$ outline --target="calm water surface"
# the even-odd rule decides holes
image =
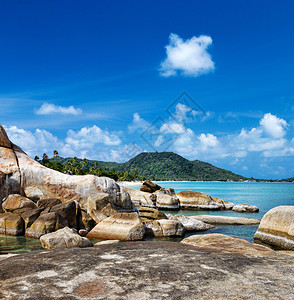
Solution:
[[[238,204],[246,203],[258,206],[260,210],[258,213],[238,213],[231,211],[204,211],[182,210],[175,212],[165,211],[165,213],[182,214],[187,216],[204,214],[230,216],[235,216],[261,219],[264,214],[269,210],[274,207],[282,205],[294,205],[294,183],[247,183],[225,182],[158,182],[159,185],[165,188],[174,188],[176,193],[185,190],[192,190],[202,192],[218,198]],[[19,237],[0,235],[0,253],[31,251],[40,250],[40,243],[38,239],[27,238],[23,236]],[[222,226],[218,225],[213,229],[205,232],[208,233],[221,233],[237,237],[243,238],[249,241],[253,241],[253,237],[258,226]],[[168,240],[177,242],[188,236],[195,234],[203,234],[203,232],[198,233],[189,233],[180,238],[158,238],[155,240]],[[140,185],[135,185],[131,187],[139,190]]]

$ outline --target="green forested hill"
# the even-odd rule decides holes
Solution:
[[[231,180],[235,181],[246,180],[247,178],[233,173],[229,171],[216,167],[208,163],[197,160],[193,161],[188,160],[179,155],[172,152],[144,152],[124,163],[107,162],[99,161],[87,160],[83,167],[89,169],[98,163],[99,168],[109,170],[114,170],[121,173],[119,176],[123,176],[123,173],[132,175],[132,178],[144,180],[144,179],[157,180],[182,180],[213,181],[222,181]],[[68,164],[72,158],[67,158],[55,157],[54,160],[64,165]],[[83,161],[78,159],[78,164]]]

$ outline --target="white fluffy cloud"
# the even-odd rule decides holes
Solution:
[[[271,137],[276,138],[280,138],[284,136],[286,132],[285,129],[286,129],[288,125],[286,121],[275,116],[270,113],[266,113],[260,122],[260,124],[262,127],[265,133]]]
[[[214,63],[210,55],[207,51],[208,47],[212,44],[212,40],[210,36],[202,35],[198,37],[194,36],[190,39],[185,40],[185,41],[176,34],[171,33],[169,37],[169,44],[165,47],[167,56],[165,60],[161,63],[160,68],[160,75],[164,77],[168,77],[173,76],[180,74],[186,76],[194,76],[194,77],[210,72],[214,70]]]
[[[94,125],[95,126],[82,128],[76,131],[72,130],[68,130],[66,137],[64,140],[59,139],[48,131],[41,129],[37,129],[34,131],[30,131],[19,128],[15,126],[4,126],[5,129],[11,141],[15,144],[19,146],[32,158],[36,155],[40,156],[46,152],[48,156],[52,156],[54,149],[58,150],[59,154],[64,157],[72,156],[76,156],[80,158],[85,158],[112,161],[124,161],[130,159],[133,153],[138,154],[143,151],[139,146],[133,144],[131,145],[122,145],[122,143],[118,133],[102,129]]]
[[[33,132],[29,131],[13,126],[8,127],[4,126],[10,140],[15,144],[21,147],[29,156],[33,157],[36,155],[41,155],[45,152],[53,152],[54,149],[58,149],[64,144],[59,141],[57,137],[54,136],[49,132],[45,130],[37,129]]]
[[[73,106],[63,107],[65,106],[60,106],[52,104],[46,102],[42,104],[42,105],[40,108],[36,109],[35,113],[39,115],[59,114],[66,115],[78,115],[82,114],[82,110]]]
[[[146,130],[150,125],[150,123],[145,120],[144,120],[137,112],[133,114],[133,119],[132,123],[128,126],[128,129],[130,133],[133,133],[138,130]]]

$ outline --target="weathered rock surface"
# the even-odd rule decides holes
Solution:
[[[279,206],[272,209],[266,213],[262,219],[257,231],[254,236],[254,240],[259,241],[263,243],[278,247],[278,248],[290,250],[294,250],[294,206]]]
[[[181,236],[185,233],[186,229],[185,228],[181,222],[177,220],[168,220],[166,219],[156,220],[147,219],[142,221],[145,227],[145,236],[158,237],[180,236]]]
[[[149,180],[145,180],[147,181],[144,181],[142,186],[140,187],[140,191],[144,192],[153,193],[156,191],[161,189],[162,188],[158,185],[154,183]]]
[[[235,205],[234,203],[230,202],[217,198],[212,198],[213,201],[219,205],[221,211],[222,210],[231,210]]]
[[[40,215],[44,208],[38,208],[36,209],[31,209],[27,210],[21,214],[21,216],[25,223],[25,228],[30,227],[34,222]]]
[[[160,225],[162,229],[162,232],[163,236],[182,236],[185,232],[186,231],[185,228],[182,223],[177,220],[168,220],[162,219],[164,220],[158,220],[158,222]]]
[[[163,235],[163,231],[161,226],[158,220],[151,220],[145,219],[147,220],[143,220],[143,224],[145,228],[145,236],[156,237],[162,237]]]
[[[249,213],[258,212],[259,210],[260,209],[256,206],[247,204],[237,204],[239,205],[234,205],[232,209],[233,211],[238,212],[245,212]]]
[[[133,212],[134,213],[118,213],[112,216],[107,218],[99,223],[88,233],[87,237],[93,238],[110,239],[127,240],[125,241],[138,240],[142,240],[145,232],[145,229],[137,213]]]
[[[48,233],[53,232],[64,227],[68,226],[68,224],[67,220],[60,216],[58,213],[54,212],[50,212],[50,213],[41,214],[31,226],[26,229],[25,235],[29,237],[38,238],[43,235]]]
[[[216,203],[214,202],[210,196],[203,193],[187,190],[189,191],[183,191],[176,194],[178,198],[180,203],[180,207],[183,209],[204,210],[219,210],[220,206]]]
[[[130,194],[131,199],[136,206],[141,206],[154,208],[157,196],[155,194],[139,191],[127,187],[123,188]]]
[[[83,210],[79,210],[78,213],[77,218],[78,226],[80,229],[84,229],[88,232],[87,233],[96,225],[96,223],[93,219],[88,213]]]
[[[106,241],[101,241],[94,244],[94,246],[99,246],[103,245],[116,244],[122,241],[118,240],[104,240]]]
[[[64,203],[56,205],[52,207],[51,206],[50,212],[55,212],[59,214],[62,217],[67,220],[68,224],[68,226],[73,228],[77,228],[77,216],[76,214],[77,210],[75,201],[71,201],[71,202]]]
[[[25,189],[33,186],[37,188],[48,198],[59,198],[63,202],[68,202],[77,200],[82,208],[86,210],[88,197],[96,194],[102,192],[109,194],[109,200],[113,208],[117,210],[132,211],[134,208],[129,195],[113,180],[109,178],[90,175],[80,176],[71,176],[45,167],[29,157],[17,146],[10,142],[2,126],[0,124],[0,170],[4,175],[5,180],[4,184],[5,188],[1,189],[1,196],[2,198],[9,194],[24,194]]]
[[[219,216],[209,215],[198,215],[196,216],[190,216],[190,218],[191,218],[202,221],[209,224],[215,225],[219,224],[220,225],[258,225],[260,222],[260,220],[258,219],[245,218],[237,217]]]
[[[184,239],[180,242],[182,243],[197,246],[198,248],[203,247],[204,249],[208,248],[213,250],[216,249],[223,251],[221,252],[233,253],[237,253],[255,255],[262,255],[274,252],[273,250],[267,247],[260,245],[254,244],[242,239],[236,238],[221,234],[205,234],[203,235],[194,235]]]
[[[24,222],[22,218],[19,215],[11,213],[12,212],[5,212],[7,213],[0,214],[0,232],[1,234],[14,235],[14,236],[21,235],[24,233]]]
[[[64,248],[77,247],[84,248],[93,246],[90,240],[85,237],[82,237],[75,232],[76,231],[68,227],[64,227],[64,228],[58,230],[54,232],[46,234],[40,237],[40,241],[43,248],[48,249]]]
[[[214,226],[210,224],[207,224],[202,221],[191,218],[186,216],[180,215],[175,215],[168,219],[180,221],[183,225],[187,231],[203,231],[208,230],[214,228]]]
[[[50,208],[54,206],[62,203],[59,198],[43,198],[45,199],[41,199],[37,201],[37,207],[40,208]]]
[[[0,261],[0,276],[1,280],[0,299],[20,299],[124,299],[207,299],[292,299],[294,292],[294,262],[293,257],[274,253],[262,256],[236,253],[226,253],[222,250],[207,248],[205,249],[179,243],[165,242],[127,242],[81,249],[73,248],[37,251],[12,257]]]
[[[157,208],[161,209],[172,210],[178,210],[179,208],[179,200],[176,196],[172,195],[162,194],[158,194],[157,197],[156,204]]]
[[[27,198],[28,198],[34,201],[35,202],[37,202],[40,198],[44,197],[44,195],[43,193],[38,187],[34,186],[31,186],[24,188],[24,192]]]
[[[4,200],[1,207],[7,212],[12,212],[18,209],[26,208],[33,209],[37,207],[35,203],[31,200],[25,197],[18,194],[12,194],[2,200]]]
[[[145,207],[140,207],[139,210],[139,215],[141,219],[147,219],[156,220],[163,219],[167,219],[167,216],[162,212],[156,209]]]

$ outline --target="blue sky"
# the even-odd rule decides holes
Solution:
[[[173,151],[191,160],[200,159],[243,175],[264,178],[284,178],[293,176],[294,159],[294,87],[293,83],[294,55],[294,1],[195,1],[24,1],[2,0],[0,4],[0,121],[5,127],[12,141],[19,145],[31,156],[49,154],[56,148],[62,156],[75,156],[108,161],[125,161],[141,151]]]

